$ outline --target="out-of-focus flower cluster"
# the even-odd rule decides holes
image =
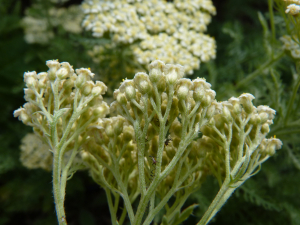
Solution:
[[[25,41],[31,44],[35,43],[40,44],[47,44],[51,39],[55,37],[55,32],[53,28],[61,27],[65,32],[74,33],[79,33],[82,31],[81,24],[83,17],[83,13],[80,7],[75,5],[65,8],[52,7],[47,10],[41,9],[41,5],[37,4],[26,10],[26,15],[23,19],[22,24],[24,28],[25,34]],[[38,11],[39,13],[34,12]]]
[[[299,59],[300,57],[300,44],[298,39],[296,35],[292,37],[293,36],[285,35],[280,38],[280,39],[283,43],[283,49],[289,52],[290,52],[291,56],[295,59]]]
[[[21,151],[20,160],[23,166],[29,169],[36,169],[40,168],[46,170],[46,171],[50,171],[52,170],[53,160],[53,155],[50,149],[50,146],[43,141],[39,136],[33,133],[28,133],[21,141],[21,145],[20,147]],[[78,155],[73,162],[74,167],[76,165],[81,165],[83,164],[82,160]],[[65,154],[64,159],[65,163],[67,163],[69,158],[71,154],[71,151],[69,151]],[[76,168],[80,169],[79,167]]]
[[[41,168],[45,170],[50,171],[52,168],[52,161],[53,159],[52,154],[50,151],[50,147],[36,135],[32,133],[28,133],[21,141],[22,143],[20,147],[21,151],[20,160],[23,165],[28,168],[31,169]]]
[[[172,2],[168,2],[161,0],[137,1],[127,0],[119,0],[114,2],[95,0],[85,0],[82,6],[86,16],[83,22],[83,27],[87,30],[91,30],[94,37],[106,37],[112,40],[113,43],[126,45],[130,44],[138,62],[143,65],[147,65],[152,61],[156,59],[162,60],[168,63],[177,63],[187,65],[186,72],[192,74],[193,70],[199,68],[200,63],[215,58],[216,52],[215,40],[207,35],[203,34],[211,20],[211,16],[216,13],[215,9],[210,0],[183,1],[179,0]]]
[[[285,13],[287,13],[293,16],[297,16],[299,14],[300,10],[300,1],[298,0],[284,0],[284,1],[289,3],[289,5],[288,5],[286,10]]]

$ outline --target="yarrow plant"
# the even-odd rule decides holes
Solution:
[[[161,219],[161,224],[178,224],[185,220],[193,211],[195,204],[182,211],[183,205],[190,194],[199,189],[208,174],[212,174],[219,182],[220,190],[198,224],[203,225],[210,221],[234,191],[249,178],[258,172],[262,164],[282,146],[281,140],[267,137],[276,112],[268,106],[253,106],[254,95],[244,93],[237,98],[233,97],[227,101],[219,102],[215,100],[216,93],[211,89],[211,85],[202,78],[192,80],[184,78],[184,67],[180,65],[168,64],[156,59],[149,66],[149,74],[142,72],[136,74],[132,80],[124,80],[114,94],[115,101],[109,106],[101,99],[106,90],[105,84],[99,81],[92,81],[93,73],[88,69],[79,69],[75,72],[69,63],[51,60],[46,63],[49,68],[48,72],[28,72],[23,75],[26,84],[25,95],[26,104],[14,112],[14,116],[18,117],[24,124],[32,126],[34,131],[48,146],[53,155],[53,187],[57,216],[59,224],[67,224],[64,208],[65,189],[67,180],[79,167],[73,160],[79,156],[88,168],[94,181],[105,189],[113,224],[123,224],[128,214],[131,225],[148,225],[160,212],[164,213]],[[125,203],[119,219],[118,218],[121,200]]]
[[[215,57],[216,53],[215,49],[216,47],[215,40],[204,33],[211,20],[211,16],[216,14],[215,8],[210,0],[185,1],[177,0],[170,2],[159,0],[138,1],[126,0],[118,0],[113,2],[96,0],[85,0],[82,5],[83,10],[86,16],[82,24],[85,29],[92,32],[92,35],[97,38],[106,38],[112,41],[106,46],[129,46],[134,55],[137,62],[146,67],[149,63],[158,58],[167,63],[178,63],[186,66],[186,72],[191,75],[194,70],[199,68],[201,62],[206,62]],[[101,49],[96,46],[91,54],[94,58],[101,57]]]

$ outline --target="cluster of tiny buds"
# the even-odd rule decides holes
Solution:
[[[263,139],[263,140],[259,146],[260,151],[262,154],[269,155],[271,156],[275,154],[276,150],[277,150],[281,148],[283,143],[278,139],[277,140],[276,136],[275,136],[268,139]]]
[[[14,112],[14,116],[19,118],[25,124],[32,125],[35,119],[40,119],[40,114],[34,113],[44,107],[52,113],[54,106],[54,97],[55,93],[53,93],[56,89],[53,89],[54,85],[57,89],[57,97],[59,97],[59,107],[62,108],[70,109],[74,106],[73,103],[75,97],[75,93],[78,92],[77,101],[81,99],[90,99],[89,104],[90,108],[87,113],[91,113],[95,116],[100,117],[105,117],[109,110],[108,105],[102,101],[102,95],[106,92],[107,88],[103,82],[97,81],[94,83],[91,79],[95,75],[87,68],[76,69],[76,74],[70,64],[66,62],[59,63],[57,60],[50,60],[45,63],[49,69],[47,72],[42,72],[38,74],[34,71],[24,73],[24,81],[27,87],[24,89],[25,95],[25,100],[28,101],[24,106]],[[81,105],[79,107],[83,108],[85,106]]]
[[[153,95],[153,85],[155,84],[157,88],[160,93],[165,91],[167,87],[173,86],[175,89],[175,96],[180,100],[187,100],[189,101],[193,99],[194,102],[201,102],[204,107],[209,106],[215,97],[216,93],[210,89],[211,85],[202,78],[198,78],[193,80],[183,78],[184,74],[184,67],[180,65],[166,64],[159,60],[154,60],[149,66],[149,75],[145,73],[141,72],[135,75],[133,80],[124,80],[121,85],[119,89],[115,90],[114,97],[120,105],[125,105],[132,100],[138,100],[140,95],[146,95],[144,94]]]

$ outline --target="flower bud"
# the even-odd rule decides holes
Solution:
[[[25,124],[29,123],[31,120],[29,115],[27,114],[26,109],[21,107],[21,108],[18,109],[14,111],[14,117],[19,117],[17,118]]]
[[[125,88],[125,92],[126,98],[130,101],[132,99],[136,99],[136,91],[134,87],[132,86],[128,86]]]
[[[75,86],[78,88],[81,88],[84,84],[86,81],[86,77],[84,75],[80,74],[81,75],[77,76],[77,78],[75,82]]]
[[[94,96],[96,96],[100,94],[102,90],[101,89],[99,86],[94,86],[92,89],[91,94]]]
[[[187,95],[188,95],[189,91],[192,87],[192,83],[190,79],[181,78],[179,81],[179,82],[176,89],[177,89],[177,96],[179,100],[183,100],[186,99]]]
[[[251,113],[252,113],[254,108],[253,107],[252,101],[255,97],[251,94],[247,93],[242,94],[239,98],[240,102],[241,102],[246,113],[250,114]]]
[[[193,97],[196,102],[202,101],[203,98],[205,94],[205,91],[203,89],[199,88],[198,88],[194,90],[193,93]]]
[[[166,79],[166,82],[170,85],[174,85],[178,80],[184,76],[184,67],[178,64],[176,65],[170,64],[166,64],[165,68],[164,66],[164,71]]]
[[[165,76],[162,76],[160,80],[158,81],[157,86],[158,92],[161,93],[164,91],[165,91],[166,87],[166,83]]]
[[[204,117],[208,118],[212,118],[215,113],[216,106],[214,105],[216,104],[211,104],[208,108],[206,114],[206,116]]]
[[[268,114],[264,112],[262,113],[259,114],[259,115],[261,122],[262,123],[263,123],[267,122],[268,118]]]
[[[63,67],[59,69],[56,73],[57,79],[58,77],[61,81],[62,80],[68,77],[69,71],[65,68]]]
[[[45,88],[47,87],[47,83],[48,79],[47,78],[48,74],[46,72],[42,72],[37,75],[38,81],[38,87],[41,88]]]
[[[60,67],[60,62],[59,64],[58,60],[50,60],[46,61],[46,64],[49,68],[48,73],[48,77],[50,81],[54,81],[56,78],[56,72]]]
[[[129,141],[133,140],[134,136],[134,130],[132,126],[124,126],[123,131],[123,137],[125,142],[129,142]]]
[[[201,103],[203,107],[206,107],[210,105],[212,100],[210,96],[211,95],[205,95],[203,99],[202,98],[202,103]]]
[[[34,100],[36,96],[35,97],[35,93],[32,89],[26,88],[24,88],[24,94],[25,92],[24,99],[27,101]]]
[[[94,85],[93,81],[88,81],[82,86],[81,90],[82,94],[86,96],[90,95],[90,94],[92,90]]]
[[[24,75],[24,82],[25,82],[27,87],[32,88],[34,88],[36,86],[37,82],[37,76],[35,71],[31,71],[33,72],[25,72]]]
[[[136,86],[141,93],[143,95],[149,93],[151,90],[151,86],[150,81],[147,74],[142,72],[137,73],[134,77],[134,82]]]
[[[261,128],[261,132],[262,134],[266,134],[269,133],[270,130],[269,125],[270,124],[264,123]]]
[[[156,83],[158,82],[163,75],[163,73],[162,73],[165,66],[165,63],[159,60],[156,60],[152,62],[149,66],[150,74],[149,72],[149,77],[151,81],[151,82]]]
[[[99,118],[104,118],[109,112],[109,106],[106,104],[108,103],[102,102],[100,106],[98,106],[95,110],[94,108],[93,115]]]
[[[123,105],[127,104],[127,100],[124,93],[120,93],[120,91],[116,96],[116,98],[117,102],[121,104],[122,105]]]

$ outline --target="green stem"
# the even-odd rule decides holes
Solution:
[[[61,172],[59,169],[59,164],[62,162],[59,162],[59,152],[56,150],[58,149],[53,149],[54,154],[53,161],[53,189],[55,204],[56,212],[59,225],[66,225],[67,223],[65,217],[64,204],[63,199],[61,195],[61,191],[60,180]]]
[[[297,93],[298,90],[300,85],[300,77],[298,74],[298,79],[297,79],[295,87],[293,88],[293,92],[292,97],[291,97],[288,105],[288,109],[285,117],[284,124],[287,124],[287,122],[289,118],[290,112],[291,114],[292,109]]]
[[[235,189],[229,187],[229,180],[225,180],[221,188],[211,204],[207,210],[204,215],[201,219],[197,224],[198,225],[205,225],[209,223],[209,222],[215,215],[225,202],[230,196]]]
[[[116,225],[118,223],[116,223],[117,221],[116,214],[112,200],[111,193],[109,189],[109,188],[106,187],[105,190],[107,197],[109,208],[109,210],[110,212],[112,225]]]
[[[262,73],[265,69],[271,66],[281,58],[283,57],[285,53],[283,52],[282,52],[275,57],[270,59],[263,64],[256,70],[250,74],[242,80],[237,83],[236,85],[236,89],[240,88],[245,85],[252,80]]]

